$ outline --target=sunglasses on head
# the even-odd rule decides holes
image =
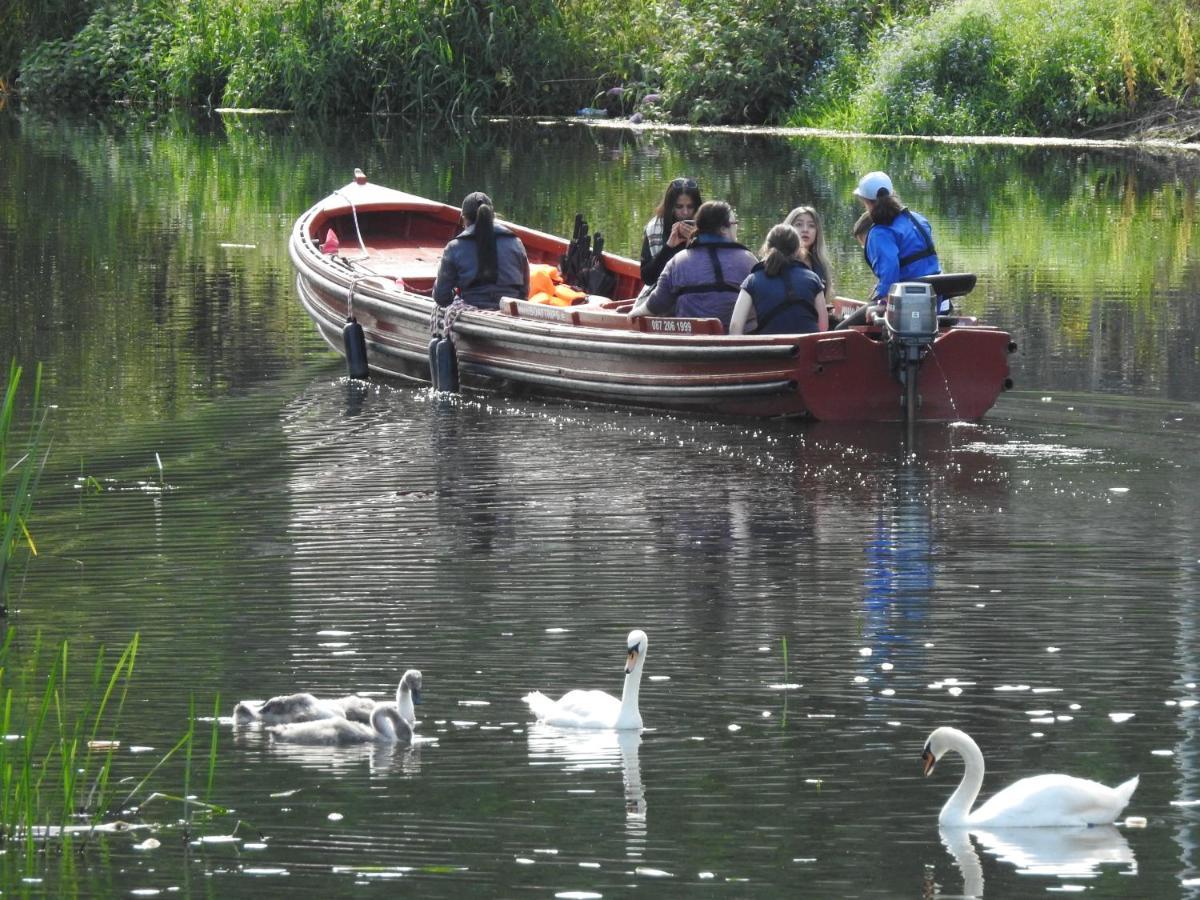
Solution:
[[[674,179],[671,183],[670,187],[683,190],[688,189],[695,190],[698,186],[696,181],[691,178],[681,178],[683,177]]]

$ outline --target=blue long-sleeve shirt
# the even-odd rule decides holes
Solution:
[[[931,229],[927,220],[919,214],[905,210],[889,225],[876,224],[869,230],[864,250],[868,263],[878,280],[873,292],[873,298],[884,303],[892,285],[897,282],[939,273],[941,269],[936,252],[902,265],[901,260],[934,248]]]

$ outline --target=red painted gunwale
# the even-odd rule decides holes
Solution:
[[[515,300],[503,302],[501,311],[466,309],[453,325],[463,386],[703,414],[759,417],[802,416],[835,422],[903,421],[901,386],[889,373],[887,351],[876,326],[805,335],[727,336],[716,319],[629,318],[620,311],[641,287],[636,261],[605,252],[605,263],[619,278],[612,303],[561,308]],[[458,208],[370,183],[350,183],[311,207],[296,221],[289,243],[300,301],[329,345],[342,353],[342,328],[351,309],[366,333],[369,365],[375,373],[427,382],[432,286],[443,246],[458,232]],[[920,421],[975,420],[986,414],[1008,383],[1009,335],[966,319],[962,324],[941,329],[918,379]],[[567,240],[505,221],[523,241],[531,262],[557,263],[569,244]],[[322,254],[320,246],[331,228],[341,244],[337,255]],[[840,297],[833,303],[838,313],[861,303]]]

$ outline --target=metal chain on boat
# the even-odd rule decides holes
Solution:
[[[430,337],[447,337],[457,346],[453,328],[454,323],[468,305],[457,295],[452,303],[445,307],[435,304],[430,321]]]

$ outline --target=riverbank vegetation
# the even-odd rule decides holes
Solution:
[[[141,641],[136,633],[113,663],[104,647],[99,648],[93,666],[83,666],[83,678],[75,677],[71,648],[65,640],[50,651],[47,667],[41,670],[47,651],[38,635],[28,645],[16,640],[16,629],[8,628],[0,648],[0,727],[8,737],[0,743],[0,842],[9,849],[0,868],[7,884],[41,874],[47,849],[83,850],[101,834],[128,831],[134,827],[116,816],[127,816],[154,800],[166,797],[180,802],[183,811],[179,821],[186,830],[200,813],[205,820],[227,811],[189,796],[196,775],[203,774],[206,794],[211,794],[216,766],[215,717],[209,739],[198,744],[193,707],[185,734],[153,764],[126,778],[118,777],[117,761],[124,744],[117,738]],[[183,793],[173,797],[151,791],[150,782],[169,760],[182,754]],[[207,756],[206,770],[193,771],[201,757],[193,758],[194,746]],[[166,823],[145,829],[170,827]]]
[[[24,559],[36,553],[36,545],[28,524],[35,491],[46,460],[46,427],[49,410],[41,406],[41,366],[37,368],[32,387],[31,407],[33,412],[29,423],[22,421],[18,409],[22,369],[14,360],[10,367],[0,406],[0,616],[6,614],[13,577]]]
[[[1188,119],[1196,108],[1200,14],[1190,0],[819,0],[781,7],[730,0],[535,0],[519,4],[490,0],[346,0],[334,4],[313,0],[188,0],[179,4],[165,0],[3,0],[15,25],[0,43],[0,91],[11,84],[27,102],[277,108],[313,115],[369,112],[452,120],[482,115],[572,113],[582,106],[603,106],[612,113],[699,123],[794,124],[876,132],[921,133],[1072,134],[1153,114]]]

